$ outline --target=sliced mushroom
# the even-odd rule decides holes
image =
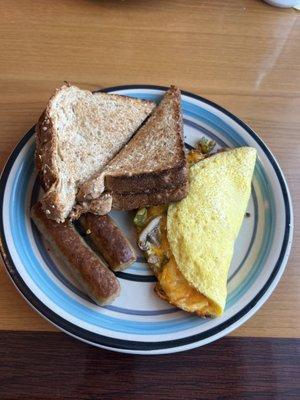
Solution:
[[[158,216],[153,219],[150,222],[142,231],[139,237],[138,242],[138,246],[139,246],[141,250],[145,251],[149,250],[150,245],[152,245],[159,246],[160,244],[160,229],[159,229],[162,216]]]

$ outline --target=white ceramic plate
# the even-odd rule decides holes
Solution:
[[[8,273],[21,293],[36,310],[62,330],[90,344],[117,351],[142,354],[158,354],[176,352],[207,344],[227,334],[239,326],[255,313],[271,294],[283,273],[289,253],[292,239],[292,208],[287,184],[279,167],[270,151],[258,136],[243,122],[219,106],[194,94],[182,92],[182,101],[186,147],[191,148],[203,135],[214,139],[220,147],[234,147],[247,145],[255,147],[258,153],[248,211],[251,215],[245,219],[237,241],[228,280],[228,297],[225,312],[220,319],[202,319],[178,310],[157,297],[153,290],[155,280],[144,261],[142,254],[138,252],[138,261],[126,271],[117,273],[121,284],[121,296],[110,306],[100,307],[94,304],[76,285],[64,271],[48,249],[29,217],[29,208],[39,197],[39,186],[34,168],[34,128],[30,130],[17,146],[8,161],[1,178],[0,204],[2,217],[0,223],[3,254]],[[166,88],[154,86],[135,85],[111,88],[104,91],[159,101]],[[136,242],[132,220],[133,213],[112,212],[115,218],[131,241]]]

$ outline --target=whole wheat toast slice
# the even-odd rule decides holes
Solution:
[[[46,192],[41,201],[43,209],[49,218],[58,221],[63,221],[67,218],[75,203],[76,194],[79,186],[107,164],[129,140],[155,107],[154,103],[119,95],[103,93],[95,93],[72,86],[65,85],[58,89],[49,102],[46,109],[40,118],[36,127],[36,164]]]
[[[88,202],[79,203],[75,206],[70,214],[70,219],[78,219],[83,214],[88,212],[99,215],[105,215],[112,209],[126,211],[144,207],[159,205],[164,205],[179,201],[187,196],[189,186],[188,181],[181,185],[173,188],[163,189],[158,191],[154,191],[139,193],[125,193],[121,194],[116,192],[112,193],[106,192],[102,193],[99,197]]]
[[[112,192],[114,197],[116,193],[120,194],[127,193],[133,194],[174,188],[185,185],[188,179],[188,171],[186,158],[184,148],[182,119],[180,99],[180,90],[173,86],[171,86],[164,96],[161,102],[155,109],[147,121],[137,132],[127,144],[100,173],[96,174],[81,186],[77,195],[78,200],[85,201],[97,198],[104,190],[108,190]]]
[[[163,189],[159,191],[153,191],[141,193],[127,193],[121,194],[117,193],[113,193],[112,200],[112,209],[125,211],[132,210],[143,207],[153,206],[160,205],[165,205],[176,202],[181,200],[187,196],[189,187],[188,182],[186,182],[180,186],[172,188]]]

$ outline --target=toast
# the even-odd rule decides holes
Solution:
[[[103,215],[106,213],[100,213],[110,205],[111,209],[126,211],[133,210],[141,207],[145,207],[157,205],[164,205],[179,201],[187,196],[189,187],[188,181],[182,185],[174,188],[164,189],[160,191],[139,193],[125,193],[121,194],[117,193],[111,193],[106,192],[102,194],[96,199],[95,199],[90,202],[84,202],[76,206],[70,215],[72,219],[78,219],[83,214],[87,212],[92,212],[99,215]]]
[[[188,176],[187,162],[184,149],[182,118],[180,100],[180,91],[172,85],[146,122],[103,170],[82,184],[77,195],[78,200],[83,201],[95,199],[105,190],[111,191],[114,198],[118,198],[117,194],[128,194],[138,194],[154,192],[177,188],[187,184]]]
[[[114,193],[112,200],[112,209],[119,210],[127,211],[132,210],[143,207],[153,206],[160,205],[164,205],[172,203],[179,201],[187,196],[189,186],[187,181],[184,184],[178,187],[165,189],[156,192],[134,193],[130,193],[122,194]]]
[[[101,93],[93,93],[89,91],[80,89],[74,86],[64,85],[56,91],[50,100],[36,127],[36,165],[46,192],[41,201],[42,207],[48,218],[63,222],[69,215],[75,203],[76,194],[79,186],[107,164],[130,139],[135,132],[149,115],[152,111],[155,105],[151,102],[113,94]]]

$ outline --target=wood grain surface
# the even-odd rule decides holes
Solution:
[[[1,400],[67,399],[146,400],[154,399],[163,400],[185,399],[194,400],[198,399],[241,400],[253,399],[260,400],[299,399],[300,391],[299,373],[300,375],[299,339],[235,338],[224,338],[215,343],[180,354],[146,357],[113,353],[86,345],[59,333],[1,332],[0,337],[0,366]],[[273,366],[280,366],[277,371]]]
[[[9,154],[22,136],[36,121],[53,90],[64,80],[92,89],[122,84],[143,83],[162,85],[174,84],[215,101],[243,119],[261,136],[275,154],[283,169],[292,193],[295,215],[295,231],[293,248],[286,272],[271,298],[253,318],[232,334],[237,336],[300,337],[300,319],[296,317],[299,312],[300,298],[300,229],[298,223],[300,208],[300,22],[299,12],[292,9],[287,10],[271,7],[258,0],[207,1],[189,0],[185,1],[89,0],[59,1],[1,0],[0,5],[0,165],[1,169]],[[24,302],[1,267],[0,272],[0,330],[55,330]]]

